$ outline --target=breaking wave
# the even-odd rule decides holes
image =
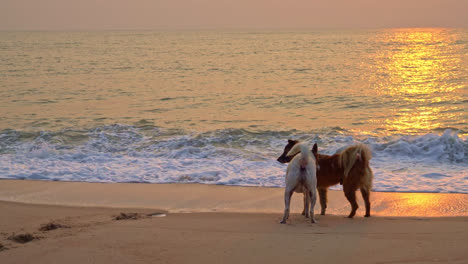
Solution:
[[[317,141],[320,153],[332,154],[352,144],[365,143],[371,147],[373,154],[371,162],[375,177],[373,191],[425,192],[447,192],[468,193],[468,176],[466,172],[468,168],[468,140],[458,135],[456,131],[448,129],[441,134],[430,134],[415,136],[385,136],[381,137],[357,134],[340,128],[325,128],[314,131],[252,131],[241,129],[229,129],[200,132],[166,129],[145,124],[132,126],[116,124],[85,130],[72,130],[29,132],[14,130],[4,130],[0,132],[0,178],[11,179],[32,179],[62,181],[111,182],[180,183],[194,183],[253,186],[283,187],[286,165],[276,162],[276,158],[280,155],[288,138],[295,138],[312,144]]]

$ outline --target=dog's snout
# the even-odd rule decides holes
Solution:
[[[284,156],[283,155],[281,156],[276,160],[279,162],[283,164],[288,162],[288,159]]]

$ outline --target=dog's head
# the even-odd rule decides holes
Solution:
[[[282,154],[277,160],[279,162],[284,164],[290,162],[294,156],[288,157],[287,155],[292,148],[295,144],[299,143],[299,141],[295,140],[288,139],[288,143],[284,148],[284,150]]]
[[[295,157],[293,156],[287,156],[287,155],[294,145],[296,145],[300,141],[288,139],[288,143],[287,144],[284,148],[284,150],[282,154],[277,160],[279,162],[284,164],[289,162]],[[315,157],[315,159],[317,163],[317,169],[318,167],[318,159],[319,157],[318,152],[318,148],[317,143],[315,143],[312,149],[312,152]]]

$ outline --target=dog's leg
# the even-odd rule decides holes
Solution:
[[[349,218],[353,218],[359,206],[358,205],[356,201],[356,193],[355,195],[356,190],[353,188],[345,188],[345,190],[344,190],[346,198],[347,198],[351,205],[352,209],[348,217]]]
[[[326,188],[319,188],[318,191],[320,200],[321,208],[321,215],[325,215],[327,206],[327,193],[328,189]]]
[[[288,187],[286,187],[285,190],[284,198],[285,200],[285,208],[283,218],[281,222],[279,223],[284,224],[285,224],[287,219],[289,218],[290,206],[291,197],[294,191],[294,188],[288,189]]]
[[[309,189],[310,204],[310,213],[311,223],[316,223],[314,211],[315,206],[316,202],[317,195],[314,189]]]
[[[304,190],[304,207],[303,216],[304,214],[306,218],[309,218],[310,217],[309,206],[309,195],[308,195],[306,190]]]
[[[305,215],[307,208],[306,210],[307,206],[306,208],[307,197],[306,193],[302,193],[304,194],[303,199],[304,204],[304,208],[301,214],[301,215]]]
[[[364,188],[360,188],[361,193],[364,201],[365,203],[366,212],[365,217],[370,217],[370,205],[371,207],[370,200],[370,191]]]

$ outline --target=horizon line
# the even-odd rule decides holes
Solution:
[[[468,28],[468,26],[461,27],[445,26],[399,26],[397,27],[329,27],[331,28],[323,27],[272,27],[201,27],[172,27],[150,28],[99,28],[89,29],[85,28],[65,29],[4,29],[0,28],[0,32],[105,32],[118,31],[122,32],[129,31],[205,31],[321,31],[330,30],[334,31],[349,30],[370,30],[407,29],[463,29]]]

